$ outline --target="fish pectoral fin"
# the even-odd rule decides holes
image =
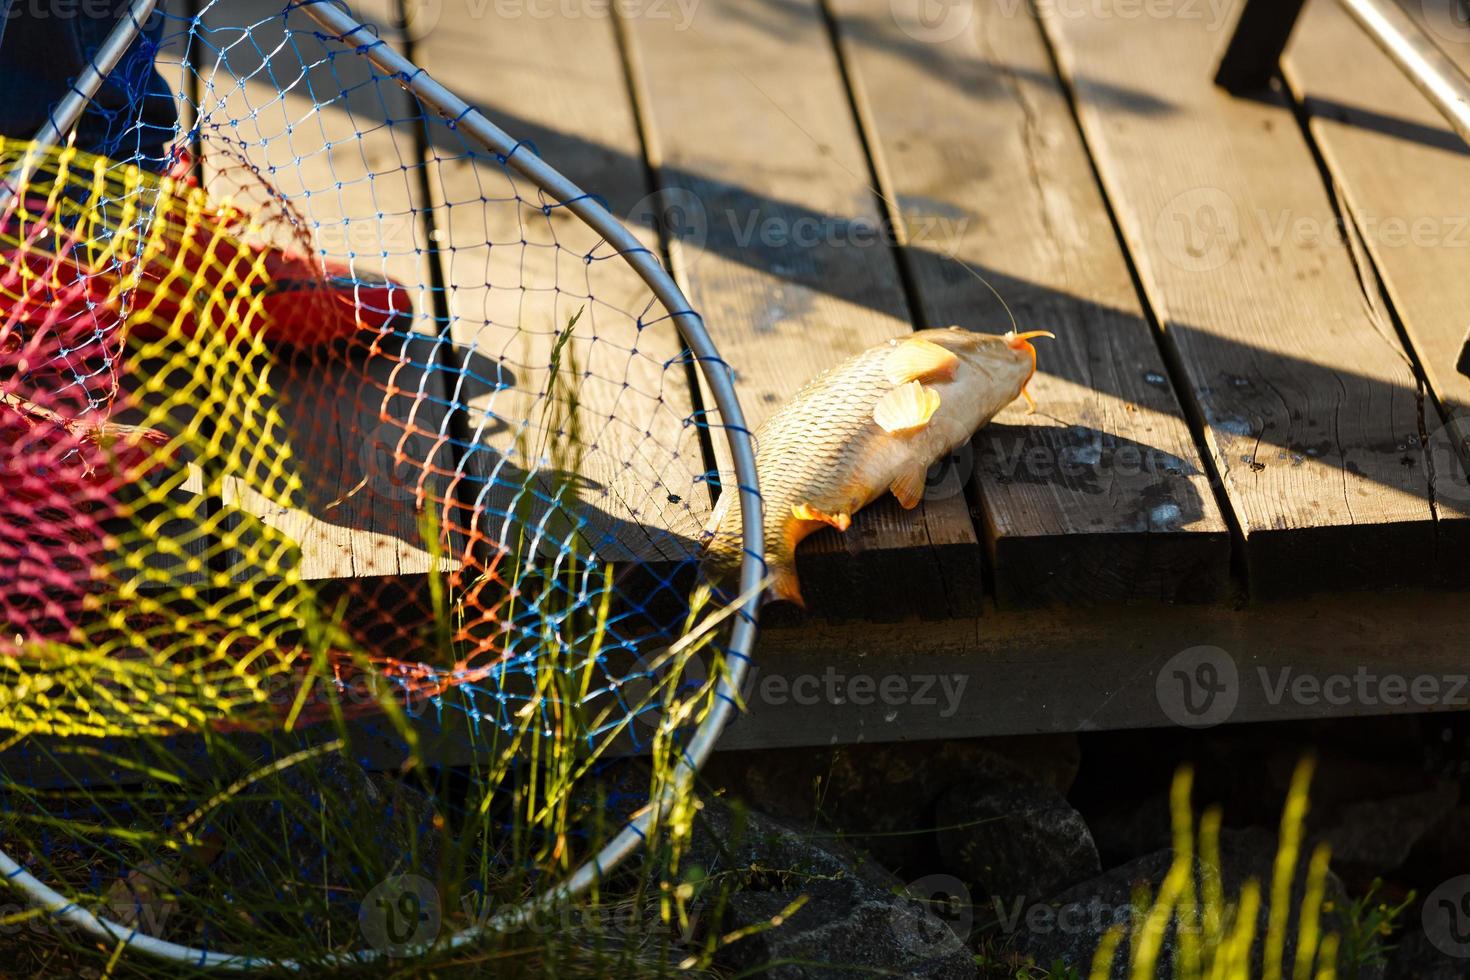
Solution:
[[[822,522],[835,528],[839,531],[844,532],[850,527],[851,519],[850,514],[839,512],[832,515],[804,503],[792,506],[792,514],[797,520]]]
[[[909,381],[892,389],[879,399],[874,410],[874,421],[886,432],[891,434],[909,431],[923,427],[928,422],[940,405],[941,397],[935,389],[927,387],[916,381]]]
[[[805,602],[800,591],[800,585],[796,570],[794,565],[771,565],[772,581],[769,590],[770,594],[769,598],[792,602],[801,608],[805,608]]]
[[[890,489],[904,509],[911,509],[917,506],[922,499],[926,482],[927,468],[918,467],[901,474],[892,482]]]
[[[955,353],[929,340],[914,338],[901,341],[885,362],[886,377],[892,383],[898,386],[910,381],[953,381],[960,360]]]

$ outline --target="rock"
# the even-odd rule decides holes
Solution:
[[[1086,975],[1103,934],[1113,923],[1129,923],[1136,914],[1131,900],[1136,886],[1144,885],[1156,892],[1174,858],[1170,850],[1161,850],[1111,870],[1091,880],[1065,890],[1037,906],[1013,910],[1010,917],[1001,919],[1003,928],[1015,929],[1015,951],[1047,966],[1059,960]],[[1220,842],[1222,887],[1228,900],[1234,900],[1246,879],[1254,878],[1261,883],[1263,899],[1256,937],[1254,956],[1258,965],[1267,927],[1269,885],[1276,852],[1276,837],[1265,830],[1222,830]],[[1302,895],[1306,858],[1303,854],[1291,902],[1292,917],[1287,934],[1286,963],[1293,962],[1297,912]],[[1176,940],[1171,929],[1161,944],[1155,976],[1163,980],[1171,979]],[[1337,878],[1329,873],[1325,898],[1337,909],[1345,906],[1345,892]],[[1126,938],[1113,962],[1113,978],[1127,977],[1128,944]],[[1326,920],[1323,927],[1334,928]]]
[[[890,975],[958,980],[977,976],[973,955],[957,933],[906,892],[895,877],[825,837],[818,842],[777,821],[753,812],[741,814],[717,800],[706,802],[684,862],[698,865],[731,887],[719,931],[768,926],[719,950],[718,964],[738,972],[757,971],[767,963],[779,963],[759,975],[783,980],[863,978]],[[777,925],[768,925],[802,895],[807,902]],[[701,913],[711,913],[714,895],[702,895]]]
[[[1332,827],[1320,836],[1332,847],[1333,866],[1345,868],[1368,877],[1385,874],[1400,868],[1406,863],[1415,844],[1450,813],[1459,800],[1459,787],[1452,782],[1444,781],[1432,789],[1410,794],[1346,804],[1337,812]]]
[[[945,868],[972,885],[975,894],[1006,903],[1021,899],[1035,901],[1098,874],[1101,869],[1097,848],[1084,820],[1050,784],[1009,781],[990,781],[952,787],[937,805],[938,841]]]
[[[1383,799],[1422,792],[1436,788],[1442,780],[1433,773],[1404,763],[1402,758],[1372,759],[1361,755],[1324,750],[1318,757],[1310,789],[1311,811],[1315,814],[1331,814],[1347,804],[1372,799]],[[1284,799],[1287,787],[1300,756],[1300,752],[1281,750],[1268,761],[1268,769],[1276,786],[1278,799]]]
[[[1429,881],[1437,881],[1450,876],[1470,873],[1470,804],[1463,804],[1453,808],[1445,814],[1416,842],[1408,863],[1417,872],[1416,877]]]
[[[1411,930],[1401,938],[1389,957],[1387,966],[1383,973],[1385,980],[1463,980],[1470,971],[1470,960],[1452,956],[1438,949],[1422,931],[1411,926]]]
[[[1140,799],[1124,795],[1120,801],[1092,818],[1088,822],[1102,865],[1112,867],[1170,846],[1172,838],[1172,821],[1169,796],[1167,790],[1157,790]]]
[[[901,872],[919,873],[935,866],[934,838],[925,831],[936,826],[935,803],[949,787],[1002,776],[1046,783],[1065,793],[1077,775],[1080,753],[1075,735],[1039,736],[904,743],[865,744],[780,752],[717,753],[704,768],[704,779],[766,814],[801,825],[818,824],[843,832],[853,845],[868,850],[881,864]]]

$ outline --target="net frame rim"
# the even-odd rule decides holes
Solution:
[[[668,786],[561,884],[477,924],[421,948],[395,951],[397,958],[468,945],[486,934],[529,921],[538,912],[584,893],[646,842],[649,826],[666,813],[702,767],[739,705],[738,696],[750,667],[765,576],[762,510],[753,442],[734,385],[734,373],[722,359],[700,316],[693,310],[679,285],[658,259],[599,200],[585,192],[429,74],[386,43],[335,0],[288,0],[284,11],[300,9],[326,32],[326,38],[347,46],[490,152],[596,230],[649,286],[693,354],[699,374],[711,390],[731,454],[742,518],[742,557],[735,622],[726,652],[728,668],[716,684],[711,710],[690,737]],[[334,954],[321,961],[279,960],[203,949],[160,939],[85,910],[35,877],[0,846],[0,875],[32,904],[99,940],[197,969],[236,972],[271,969],[295,972],[312,967],[372,964],[387,957],[385,950],[369,949]],[[54,143],[71,130],[110,71],[140,34],[158,0],[135,0],[95,55],[90,71],[74,85],[37,137]],[[7,201],[18,181],[13,173],[0,185],[0,205]]]

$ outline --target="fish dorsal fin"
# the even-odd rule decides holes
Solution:
[[[915,381],[910,381],[890,390],[878,400],[873,413],[874,421],[887,433],[901,433],[921,428],[928,422],[940,405],[941,398],[938,392]]]
[[[918,505],[922,498],[926,482],[927,468],[917,467],[900,474],[891,484],[890,489],[904,509],[912,509]]]
[[[953,380],[960,360],[955,353],[933,342],[919,338],[912,338],[900,342],[884,363],[886,376],[892,384],[899,385],[915,380],[925,382]]]

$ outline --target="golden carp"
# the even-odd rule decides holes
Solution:
[[[753,435],[764,511],[764,548],[773,597],[803,604],[794,557],[799,542],[826,524],[845,532],[852,514],[890,489],[905,509],[917,506],[923,494],[928,467],[952,453],[1016,397],[1031,398],[1025,389],[1037,366],[1030,338],[1053,335],[1045,331],[991,335],[952,328],[920,331],[864,351],[807,383],[787,404],[765,421]],[[734,491],[722,493],[708,524],[707,565],[715,575],[725,575],[738,569],[742,555],[740,513]]]

